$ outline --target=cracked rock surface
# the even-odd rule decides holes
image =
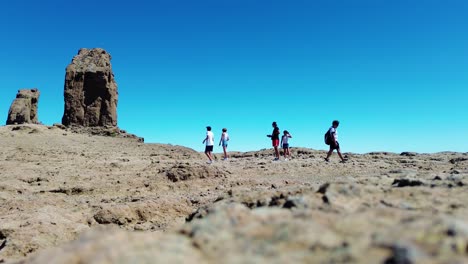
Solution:
[[[80,134],[54,126],[22,125],[0,127],[0,261],[11,263],[221,263],[343,263],[463,263],[468,261],[468,154],[447,152],[431,154],[406,153],[401,154],[380,152],[361,154],[346,153],[350,161],[342,165],[334,155],[329,163],[323,161],[325,151],[297,148],[292,149],[293,160],[273,162],[271,149],[235,154],[227,161],[222,161],[220,153],[213,164],[207,165],[204,154],[184,147],[159,144],[145,144],[133,138]]]

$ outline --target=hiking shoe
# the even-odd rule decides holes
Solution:
[[[212,164],[214,162],[212,161],[208,161],[207,164]]]
[[[324,158],[325,161],[328,162],[329,162],[329,159],[328,158]]]
[[[278,158],[274,158],[273,162],[274,161],[278,161],[280,159]]]

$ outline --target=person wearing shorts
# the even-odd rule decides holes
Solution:
[[[227,150],[229,138],[226,127],[222,129],[222,134],[220,139],[219,146],[222,146],[223,148],[224,156],[223,160],[227,160],[228,158]]]
[[[283,135],[281,139],[281,144],[284,152],[284,156],[285,160],[288,160],[288,156],[289,158],[291,157],[288,140],[289,138],[293,138],[292,137],[288,131],[286,130],[285,129]]]
[[[334,150],[337,150],[337,153],[341,160],[341,162],[345,162],[345,160],[342,156],[339,143],[338,140],[338,134],[337,129],[339,125],[339,121],[338,120],[335,120],[332,122],[332,126],[329,128],[328,133],[330,133],[331,139],[331,141],[329,151],[325,159],[325,161],[329,162],[329,158],[332,154]]]
[[[279,127],[278,127],[276,122],[271,123],[273,127],[273,131],[271,135],[267,135],[267,137],[270,137],[272,141],[272,145],[275,151],[275,157],[274,161],[280,160],[279,159],[279,152],[278,148],[280,141],[279,139],[280,131]]]
[[[205,147],[205,153],[209,160],[207,163],[210,164],[213,162],[213,156],[212,156],[214,141],[214,135],[212,131],[210,126],[207,126],[206,129],[207,129],[207,133],[205,138],[202,143],[202,144],[206,144]]]

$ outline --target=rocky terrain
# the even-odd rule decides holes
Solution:
[[[293,160],[272,162],[272,150],[232,154],[228,161],[221,161],[219,154],[215,163],[208,165],[203,154],[184,147],[158,144],[145,144],[133,137],[121,137],[109,132],[106,136],[75,131],[59,126],[14,125],[0,127],[0,262],[13,263],[391,263],[468,263],[468,153],[442,153],[430,154],[377,152],[360,155],[348,153],[349,162],[341,164],[335,154],[329,164],[323,161],[324,151],[296,148],[292,149]]]

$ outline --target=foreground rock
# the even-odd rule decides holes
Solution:
[[[80,49],[79,53],[73,59],[66,69],[65,83],[64,87],[65,107],[62,123],[67,126],[83,126],[87,127],[102,126],[117,126],[117,104],[118,96],[117,85],[115,81],[110,61],[112,57],[105,50],[98,48],[93,49]]]
[[[100,228],[87,233],[78,239],[60,249],[54,249],[48,250],[27,260],[17,263],[57,263],[78,264],[82,263],[95,264],[134,263],[202,263],[203,258],[198,250],[190,245],[191,241],[185,237],[177,235],[168,235],[162,236],[158,234],[150,233],[130,233],[115,229],[110,229]]]
[[[222,260],[223,263],[456,263],[462,263],[467,260],[468,232],[466,224],[462,219],[428,214],[423,218],[416,217],[409,219],[398,211],[382,209],[376,210],[363,210],[335,216],[330,209],[317,207],[319,199],[313,192],[306,192],[301,195],[287,198],[291,200],[302,200],[306,206],[298,208],[288,208],[273,206],[258,207],[251,209],[244,205],[236,202],[218,203],[208,207],[206,214],[195,219],[176,230],[165,233],[127,233],[117,230],[94,229],[75,241],[56,249],[51,249],[40,253],[21,263],[48,263],[51,259],[55,263],[218,263]],[[379,223],[369,225],[369,219],[375,219]]]
[[[40,94],[39,89],[23,89],[18,91],[16,98],[13,102],[9,110],[8,117],[6,123],[7,125],[16,124],[38,124],[38,102]]]

